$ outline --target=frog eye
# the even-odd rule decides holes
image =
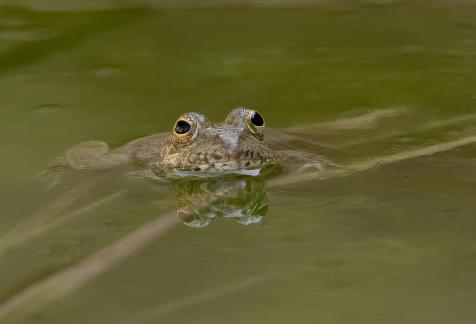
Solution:
[[[195,139],[199,131],[206,123],[206,118],[202,115],[195,113],[186,113],[179,117],[174,126],[173,131],[173,138],[174,142],[181,144],[185,144]]]
[[[183,135],[189,133],[192,128],[191,124],[188,121],[184,120],[178,120],[175,125],[174,130],[175,133],[181,135]]]
[[[245,120],[249,130],[258,138],[262,140],[264,136],[264,129],[265,123],[264,119],[260,113],[254,110],[246,110],[245,113]]]
[[[256,111],[252,111],[250,115],[250,120],[252,124],[258,127],[260,127],[264,126],[264,120],[260,113],[259,113]]]
[[[250,132],[257,138],[262,141],[264,137],[264,130],[265,122],[263,117],[260,113],[255,110],[248,109],[240,107],[236,108],[229,113],[225,120],[225,123],[234,127],[247,127]]]

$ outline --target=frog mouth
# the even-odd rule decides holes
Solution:
[[[256,159],[252,160],[229,160],[198,164],[185,169],[178,169],[172,170],[172,174],[177,177],[193,177],[204,178],[228,175],[235,175],[258,176],[262,175],[264,170],[272,165],[271,161],[266,161]]]
[[[228,160],[211,162],[202,164],[198,164],[190,169],[195,172],[204,171],[219,171],[228,172],[240,170],[245,170],[261,168],[269,164],[269,161],[264,160],[260,159],[246,159],[242,160],[238,159],[239,160]]]

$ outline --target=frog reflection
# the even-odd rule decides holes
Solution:
[[[203,180],[184,180],[175,182],[176,195],[177,201],[177,214],[184,224],[191,227],[200,228],[207,226],[214,220],[218,218],[232,218],[242,224],[247,225],[254,224],[260,222],[266,214],[268,209],[267,198],[264,179],[255,177],[230,177],[225,179]]]

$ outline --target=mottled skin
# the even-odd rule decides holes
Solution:
[[[66,166],[75,169],[89,169],[93,170],[108,169],[134,165],[144,169],[152,170],[155,175],[169,175],[179,171],[199,173],[234,172],[240,170],[261,169],[267,166],[279,164],[282,160],[290,156],[286,152],[264,140],[264,121],[259,113],[243,108],[236,108],[229,113],[223,124],[211,124],[204,115],[196,113],[188,113],[181,116],[177,121],[173,131],[169,134],[156,134],[137,139],[110,152],[106,143],[97,141],[83,142],[70,149],[61,157],[54,162],[53,166]]]
[[[208,171],[231,171],[241,169],[257,168],[275,161],[276,157],[273,151],[264,141],[264,126],[256,127],[250,120],[250,116],[254,111],[238,108],[229,113],[222,125],[211,125],[203,116],[193,113],[184,114],[179,120],[183,119],[193,125],[191,132],[184,135],[173,134],[169,136],[160,153],[157,160],[152,161],[153,168],[165,170]]]

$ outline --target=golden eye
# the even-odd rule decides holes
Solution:
[[[264,136],[264,132],[265,122],[263,116],[259,112],[241,107],[239,107],[231,111],[227,116],[224,123],[233,127],[246,127],[250,133],[260,140],[263,140]]]
[[[175,125],[174,130],[176,134],[182,135],[186,134],[190,132],[192,128],[191,124],[188,121],[184,120],[178,120]]]
[[[188,143],[194,140],[197,136],[201,128],[207,124],[206,118],[202,115],[195,113],[186,113],[179,117],[174,126],[172,138],[175,143],[184,144]]]
[[[246,110],[245,113],[245,118],[246,124],[251,133],[257,137],[258,139],[263,140],[264,136],[264,129],[265,123],[264,119],[260,113],[254,110]]]
[[[260,113],[259,113],[256,111],[252,111],[250,115],[250,120],[252,124],[258,127],[260,127],[264,126],[264,120]]]

